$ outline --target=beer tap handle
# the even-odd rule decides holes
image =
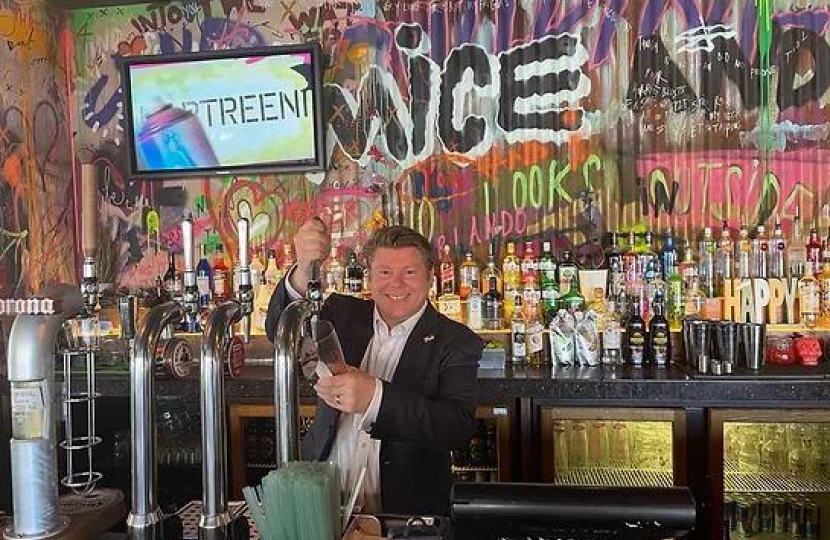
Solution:
[[[310,279],[308,284],[306,297],[309,301],[318,303],[318,307],[322,300],[321,268],[321,260],[316,260],[312,262],[311,268]]]
[[[85,310],[88,314],[93,312],[96,308],[99,294],[97,278],[96,263],[98,224],[97,206],[98,196],[97,186],[98,182],[98,170],[96,165],[89,163],[81,165],[81,193],[82,237],[82,250],[84,257],[82,272],[81,292],[83,297]]]
[[[183,244],[184,266],[185,273],[193,274],[192,285],[195,285],[195,265],[193,221],[191,217],[188,216],[182,223]]]
[[[187,330],[192,332],[198,330],[199,298],[195,270],[194,233],[193,221],[190,216],[181,223],[184,260],[183,282],[184,288],[183,301]]]
[[[244,342],[249,344],[251,331],[251,314],[253,311],[253,289],[251,281],[250,262],[250,221],[246,218],[240,218],[237,223],[238,239],[238,262],[239,260],[237,298],[241,306],[243,335]]]

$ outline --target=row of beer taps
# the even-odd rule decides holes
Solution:
[[[163,515],[157,499],[157,479],[154,382],[156,370],[155,352],[165,329],[186,321],[191,328],[200,315],[199,297],[196,283],[193,223],[189,217],[181,223],[184,254],[183,296],[181,300],[174,299],[153,307],[139,324],[131,353],[130,376],[131,412],[131,510],[127,519],[129,537],[135,539],[163,538]],[[245,343],[250,341],[250,316],[253,310],[253,298],[249,263],[250,243],[250,223],[245,217],[237,222],[238,242],[238,266],[236,270],[236,298],[220,303],[209,313],[203,326],[199,383],[201,417],[203,501],[198,525],[200,538],[217,540],[231,537],[231,516],[229,512],[226,483],[227,469],[227,453],[225,419],[224,365],[233,334],[233,326],[241,321]]]
[[[12,389],[12,418],[30,419],[32,407],[25,394],[35,388],[46,405],[41,432],[12,431],[11,450],[14,523],[1,535],[6,540],[22,538],[59,538],[71,528],[69,517],[60,515],[57,484],[56,427],[58,416],[53,397],[60,394],[55,382],[54,358],[60,332],[67,319],[94,317],[99,301],[100,289],[96,274],[97,206],[97,169],[91,165],[83,165],[81,177],[83,267],[80,286],[60,285],[46,289],[43,294],[60,301],[61,311],[51,315],[20,315],[13,325],[9,342],[9,378]],[[196,279],[193,220],[189,218],[181,223],[184,256],[183,295],[153,307],[138,321],[130,349],[131,504],[127,519],[127,536],[134,540],[165,539],[165,519],[157,498],[155,377],[158,366],[157,352],[171,336],[170,329],[184,322],[193,324],[201,317]],[[238,245],[235,298],[218,303],[207,315],[202,328],[199,386],[200,391],[203,495],[198,525],[199,538],[205,540],[236,539],[245,528],[235,527],[228,505],[224,367],[234,337],[234,325],[241,323],[244,341],[249,343],[253,302],[250,263],[250,222],[243,217],[237,221]],[[278,463],[297,458],[297,403],[295,373],[296,343],[277,344],[275,370],[285,372],[275,384],[275,401],[278,410],[277,417],[284,426],[278,435],[278,446],[284,449]],[[319,310],[319,301],[310,312],[307,302],[301,302],[302,320]],[[282,329],[282,336],[294,335],[293,331]],[[280,410],[290,412],[291,416],[280,418]],[[284,361],[280,361],[279,351],[285,351]],[[280,443],[280,438],[289,439],[289,443]],[[101,440],[90,433],[89,439]]]

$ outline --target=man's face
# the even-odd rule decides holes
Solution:
[[[424,257],[418,249],[413,247],[403,247],[399,248],[377,248],[370,264],[369,275],[369,288],[379,313],[390,329],[415,314],[425,304],[432,282],[432,272],[427,267]]]

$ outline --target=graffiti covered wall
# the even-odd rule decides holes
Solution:
[[[0,0],[0,168],[0,298],[24,296],[51,282],[75,282],[72,166],[69,131],[69,113],[66,60],[59,51],[66,48],[66,40],[70,39],[68,28],[60,13],[39,2]]]
[[[255,221],[255,240],[281,243],[311,214],[328,214],[336,234],[350,242],[364,234],[377,211],[418,228],[436,243],[483,250],[487,239],[550,237],[561,248],[572,245],[587,263],[598,255],[595,241],[603,231],[635,227],[676,228],[686,237],[704,225],[765,223],[780,218],[787,227],[798,206],[806,223],[828,226],[828,106],[830,81],[830,2],[750,0],[382,0],[369,4],[352,1],[191,0],[73,11],[78,152],[107,166],[101,189],[107,207],[103,214],[115,245],[112,269],[127,283],[147,281],[165,262],[148,245],[142,219],[149,205],[162,209],[162,244],[176,245],[175,229],[187,208],[197,207],[200,230],[214,230],[230,244],[237,215],[250,215]],[[326,90],[332,169],[321,182],[300,175],[133,183],[124,177],[123,122],[115,57],[262,45],[308,40],[320,40],[327,55]]]

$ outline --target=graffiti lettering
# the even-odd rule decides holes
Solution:
[[[175,25],[183,21],[192,23],[201,11],[210,16],[210,0],[194,0],[178,4],[167,1],[163,2],[151,2],[146,5],[147,15],[139,15],[131,21],[132,26],[141,34],[158,31],[167,28],[168,24]]]
[[[435,62],[421,53],[425,48],[420,27],[402,24],[395,42],[406,46],[401,51],[409,57],[409,68],[421,67],[421,78],[409,83],[420,103],[427,102],[413,115],[414,103],[405,104],[396,80],[391,74],[377,66],[371,66],[361,80],[358,96],[373,96],[374,102],[391,104],[381,110],[336,84],[327,84],[327,100],[331,108],[330,122],[338,145],[351,157],[363,164],[370,162],[369,149],[376,144],[401,165],[409,166],[427,149],[427,142],[438,132],[445,151],[465,153],[473,157],[482,155],[490,149],[498,131],[511,143],[526,140],[561,143],[576,132],[589,132],[590,126],[577,103],[590,93],[590,82],[580,67],[588,61],[587,52],[576,35],[551,36],[507,51],[494,58],[477,44],[452,49],[440,78],[432,74],[439,70]],[[493,117],[493,107],[486,107],[487,114],[472,114],[465,105],[468,94],[476,94],[484,102],[498,101],[498,115]],[[433,119],[438,108],[430,103],[438,96],[441,112],[450,118],[439,127]],[[414,121],[425,127],[424,138],[419,135],[415,146]],[[428,100],[425,92],[427,79],[429,83]],[[498,89],[491,81],[499,81]]]

